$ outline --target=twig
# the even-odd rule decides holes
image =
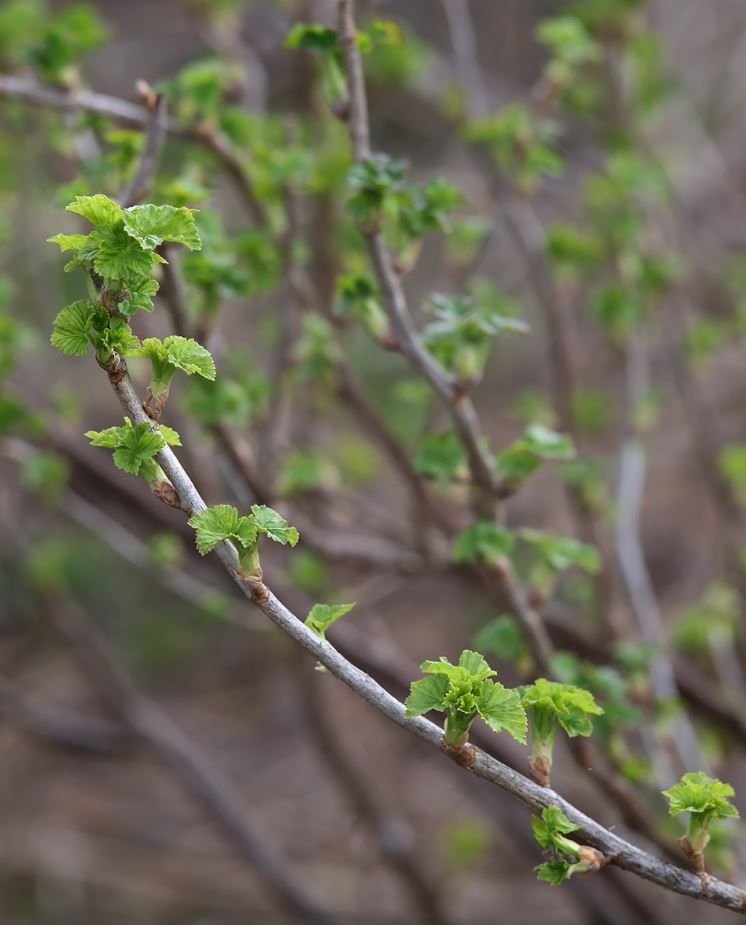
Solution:
[[[478,49],[473,20],[470,13],[469,0],[440,0],[446,18],[454,55],[456,73],[466,98],[470,118],[481,118],[486,116],[489,111],[486,92],[478,59]]]
[[[68,641],[86,671],[91,673],[128,726],[156,752],[194,799],[203,805],[225,836],[229,839],[252,870],[256,871],[281,906],[304,922],[332,925],[333,917],[326,914],[292,873],[286,860],[268,841],[265,834],[250,820],[243,807],[243,797],[212,761],[158,706],[142,693],[118,663],[109,647],[90,622],[70,607],[54,600],[49,607],[56,625]]]
[[[656,858],[622,839],[584,814],[551,790],[540,786],[475,747],[468,770],[508,792],[538,811],[549,805],[557,806],[582,829],[582,838],[609,858],[611,863],[675,892],[746,914],[746,895],[734,886],[712,878],[705,884],[697,874]],[[328,641],[321,639],[283,605],[262,581],[245,575],[240,568],[237,552],[231,544],[224,542],[215,547],[217,554],[230,575],[249,600],[256,604],[271,621],[299,644],[334,675],[379,712],[444,754],[442,730],[424,718],[406,716],[404,706],[365,673],[345,659]],[[166,446],[158,455],[158,461],[178,493],[182,510],[191,514],[205,509],[205,503],[171,449]],[[121,361],[107,370],[113,388],[124,408],[135,424],[148,421]]]
[[[471,401],[422,344],[412,321],[402,284],[382,235],[378,230],[361,229],[398,347],[414,368],[418,370],[447,407],[458,435],[466,450],[474,483],[482,496],[482,508],[486,510],[488,501],[497,499],[501,487],[480,429],[478,417]],[[339,20],[339,32],[343,47],[349,94],[349,126],[355,160],[360,163],[370,158],[368,111],[361,60],[357,44],[352,0],[338,0]]]
[[[168,129],[168,115],[166,98],[163,93],[155,92],[143,81],[138,81],[138,91],[148,111],[149,117],[145,129],[145,142],[136,173],[132,180],[121,196],[120,203],[123,207],[128,207],[142,201],[149,191],[155,178],[165,137]]]

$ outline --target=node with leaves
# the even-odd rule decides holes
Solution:
[[[731,785],[700,772],[692,772],[684,775],[677,784],[663,792],[669,803],[669,812],[672,817],[689,812],[689,822],[687,834],[679,839],[679,843],[698,871],[704,873],[704,851],[711,839],[710,828],[712,822],[740,817],[739,811],[730,801],[735,794]]]
[[[582,845],[567,836],[578,831],[580,827],[572,823],[560,808],[553,806],[547,806],[543,810],[540,817],[532,816],[531,823],[534,836],[537,842],[546,854],[547,860],[535,868],[538,880],[557,886],[569,879],[574,875],[599,870],[606,862],[604,855],[596,849]]]
[[[407,717],[422,715],[432,710],[445,713],[444,744],[457,752],[466,744],[471,723],[479,716],[494,732],[506,731],[519,742],[525,742],[527,725],[525,712],[519,694],[492,680],[497,673],[490,668],[483,656],[471,650],[463,650],[456,666],[443,657],[438,661],[426,661],[421,664],[420,669],[426,677],[411,683],[410,693],[405,703]]]

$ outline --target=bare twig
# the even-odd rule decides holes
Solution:
[[[149,116],[145,129],[145,142],[136,173],[120,198],[120,202],[123,207],[128,207],[142,201],[149,191],[155,178],[168,125],[167,101],[163,93],[153,91],[144,81],[139,81],[138,90],[148,112]]]

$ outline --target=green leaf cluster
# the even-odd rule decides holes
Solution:
[[[335,304],[335,314],[341,317],[353,317],[359,321],[374,340],[382,340],[388,332],[388,320],[380,302],[377,288],[373,281],[368,275],[357,273],[351,273],[340,276],[337,281],[337,300]]]
[[[436,294],[430,299],[434,318],[425,328],[423,334],[427,347],[444,367],[464,383],[473,383],[480,378],[487,360],[491,338],[501,333],[526,333],[528,329],[524,322],[515,317],[512,303],[508,299],[480,302],[469,296],[459,296]]]
[[[178,370],[188,375],[195,374],[212,382],[216,376],[216,368],[212,357],[207,350],[193,339],[173,335],[161,340],[154,338],[146,338],[140,347],[130,352],[131,356],[150,358],[152,365],[152,374],[150,389],[153,395],[167,397],[173,377]]]
[[[465,130],[467,140],[487,146],[500,167],[513,178],[519,187],[527,191],[533,190],[544,176],[556,176],[562,169],[563,161],[556,149],[558,130],[556,123],[548,118],[537,116],[528,106],[513,103],[491,117],[469,121]]]
[[[468,473],[467,459],[463,445],[454,432],[449,430],[441,433],[427,435],[421,442],[413,461],[415,471],[426,478],[439,482],[445,483],[467,477]]]
[[[236,547],[243,568],[251,574],[261,575],[258,553],[258,541],[260,536],[264,536],[282,545],[296,546],[299,538],[298,531],[293,527],[276,511],[264,505],[252,505],[250,514],[240,515],[235,507],[225,504],[220,504],[206,509],[192,516],[188,523],[196,532],[196,546],[199,553],[204,556],[223,541],[229,541]]]
[[[663,792],[669,803],[669,812],[672,817],[689,812],[689,825],[687,834],[681,841],[682,846],[700,870],[704,869],[703,853],[711,837],[709,829],[711,824],[716,821],[740,817],[739,811],[730,801],[735,795],[733,787],[729,784],[700,772],[691,772],[684,775],[677,784]]]
[[[531,727],[532,754],[531,765],[537,781],[548,787],[551,770],[553,747],[557,730],[562,729],[569,737],[590,736],[593,730],[592,716],[603,715],[603,709],[597,705],[593,696],[590,692],[575,686],[539,678],[531,685],[521,690],[521,701],[529,716]]]
[[[88,431],[85,435],[90,441],[92,446],[112,449],[114,462],[117,467],[136,476],[141,476],[151,485],[156,481],[167,481],[155,458],[166,445],[180,446],[181,442],[178,434],[170,428],[163,426],[157,427],[146,422],[134,426],[129,418],[125,417],[123,426],[111,427],[101,431]]]
[[[506,490],[512,493],[522,486],[525,482],[541,465],[544,460],[568,460],[575,457],[575,449],[571,438],[540,424],[531,424],[521,437],[496,456],[496,471]]]
[[[425,661],[419,667],[426,677],[411,684],[410,694],[405,703],[407,716],[418,716],[433,710],[445,713],[445,741],[448,746],[459,750],[466,742],[471,724],[478,715],[495,733],[505,730],[521,743],[526,741],[526,716],[518,693],[490,679],[496,674],[479,653],[464,649],[456,666],[443,657],[438,661]]]
[[[545,852],[548,860],[535,868],[538,880],[557,886],[569,879],[576,873],[584,873],[594,868],[581,858],[581,846],[575,841],[567,836],[579,830],[558,807],[548,806],[543,809],[540,817],[533,816],[531,820],[533,833],[538,844]]]

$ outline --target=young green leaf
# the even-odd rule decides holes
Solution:
[[[299,539],[299,534],[296,528],[289,525],[282,516],[271,508],[264,505],[252,505],[252,512],[258,533],[266,535],[275,542],[285,545],[295,546]]]
[[[77,214],[85,218],[93,225],[113,228],[122,223],[123,211],[119,205],[104,194],[96,194],[91,196],[77,196],[71,203],[66,206],[66,210]]]
[[[96,310],[96,306],[88,300],[79,300],[61,310],[56,317],[53,324],[53,332],[50,339],[52,345],[67,355],[80,356],[86,354],[91,342],[90,335],[91,327]]]
[[[497,525],[492,521],[480,521],[460,533],[457,537],[454,544],[452,554],[453,561],[457,563],[471,563],[476,562],[493,563],[501,557],[511,555],[515,545],[515,535],[506,529]]]
[[[685,774],[677,784],[662,793],[669,800],[669,812],[672,817],[685,812],[695,813],[713,819],[739,818],[739,810],[729,802],[734,795],[734,788],[729,784],[713,778],[701,772]]]
[[[196,530],[196,544],[198,552],[203,556],[214,549],[221,541],[230,540],[247,550],[255,544],[257,536],[257,526],[253,517],[247,516],[240,516],[236,508],[226,504],[221,504],[209,508],[191,517],[187,523]]]
[[[93,446],[106,447],[114,450],[114,462],[117,467],[135,475],[141,475],[150,481],[162,475],[153,459],[164,447],[167,443],[179,443],[178,433],[167,428],[165,433],[153,428],[149,423],[133,424],[129,418],[125,418],[124,426],[112,427],[100,432],[88,431],[86,435]]]
[[[194,210],[183,207],[178,208],[168,205],[143,204],[134,206],[124,211],[123,216],[124,229],[128,235],[138,242],[141,248],[150,252],[165,241],[182,244],[190,250],[200,250],[201,242],[194,220]]]
[[[305,625],[322,638],[325,639],[325,632],[331,625],[347,613],[355,606],[355,602],[336,605],[314,604],[309,613],[305,621]]]
[[[460,748],[465,744],[472,721],[478,716],[495,732],[506,731],[519,741],[526,742],[526,717],[517,691],[506,689],[501,683],[490,680],[495,674],[481,654],[470,650],[463,650],[456,666],[442,656],[439,661],[426,661],[419,666],[426,678],[412,682],[409,696],[405,702],[406,716],[417,716],[433,710],[446,713],[445,740],[450,747]]]
[[[447,431],[443,433],[426,435],[418,449],[413,461],[414,468],[419,474],[439,482],[448,482],[468,473],[466,454],[462,443],[453,431]]]

